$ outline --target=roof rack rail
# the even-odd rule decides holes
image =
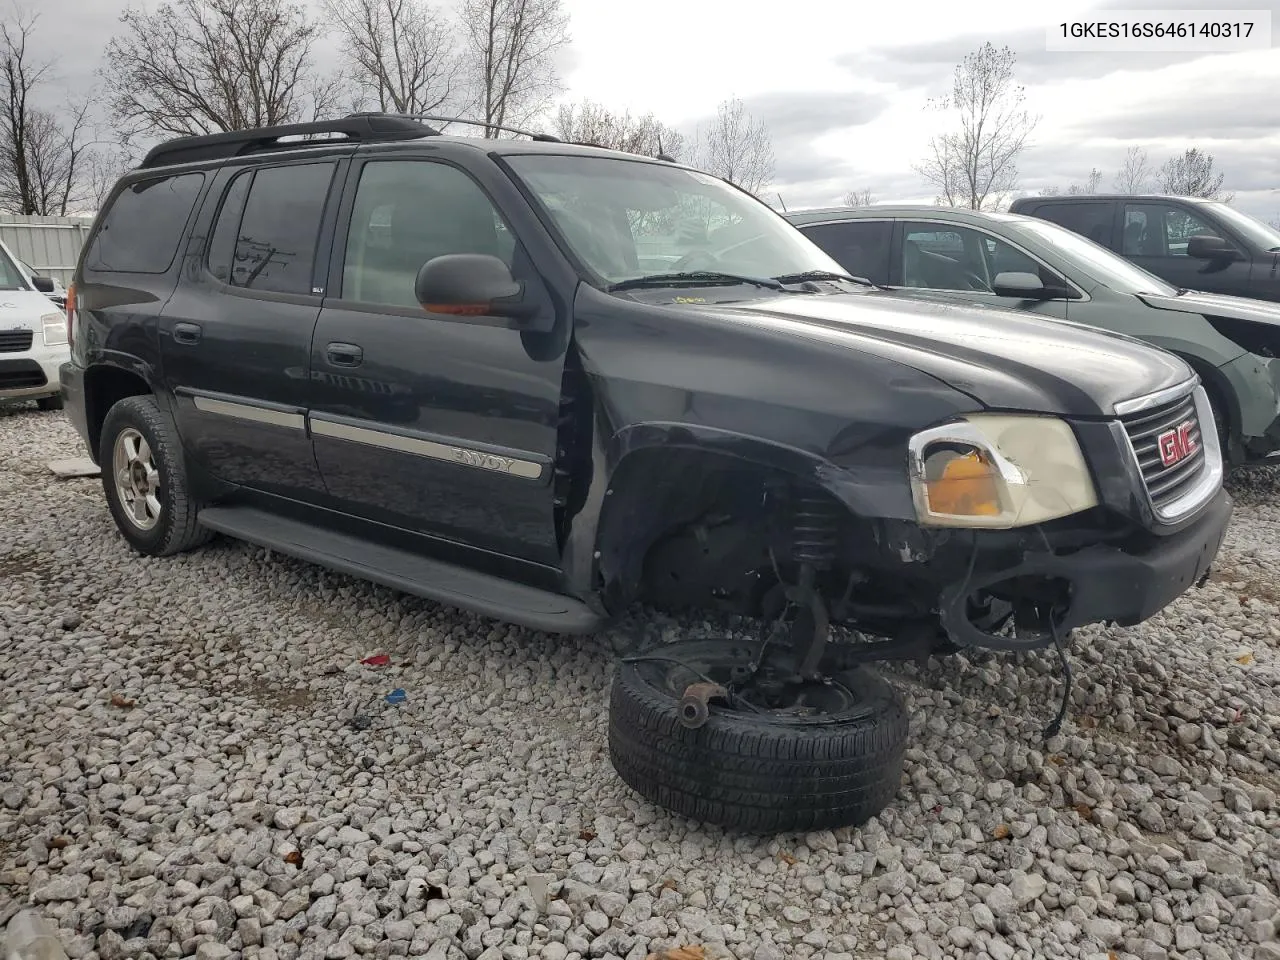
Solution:
[[[354,114],[340,119],[264,127],[169,140],[152,148],[140,163],[140,169],[196,161],[230,158],[273,149],[286,149],[309,144],[307,140],[288,142],[286,138],[313,138],[310,143],[322,145],[342,140],[369,142],[409,139],[439,135],[439,131],[410,118],[388,114]]]
[[[535,141],[557,143],[564,142],[559,138],[550,134],[532,132],[517,128],[479,120],[428,114],[388,114],[385,116],[393,116],[416,120],[428,120],[440,123],[457,123],[468,124],[529,137]]]

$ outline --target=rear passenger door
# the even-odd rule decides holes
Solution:
[[[465,563],[497,554],[551,567],[559,564],[552,485],[565,345],[479,319],[430,313],[415,298],[415,280],[420,267],[436,256],[461,253],[489,254],[505,261],[531,301],[555,315],[546,285],[485,188],[462,167],[443,160],[401,154],[355,163],[345,189],[334,244],[333,285],[312,339],[310,423],[316,455],[328,489],[344,512],[442,541],[440,550]]]
[[[176,398],[178,427],[185,447],[194,460],[221,480],[284,495],[318,500],[325,492],[306,427],[310,345],[324,291],[317,281],[317,251],[330,190],[341,162],[313,157],[301,162],[223,169],[205,204],[181,282],[159,322],[164,379]]]
[[[864,278],[881,285],[888,285],[893,221],[889,219],[848,219],[800,226],[801,231],[835,260],[852,276]]]

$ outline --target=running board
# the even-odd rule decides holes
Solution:
[[[474,571],[403,550],[319,527],[249,506],[212,506],[199,511],[198,522],[208,529],[347,574],[437,602],[534,629],[554,633],[587,634],[603,627],[604,620],[578,600]]]

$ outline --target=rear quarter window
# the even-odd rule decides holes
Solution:
[[[118,193],[103,218],[89,245],[84,262],[86,271],[97,273],[124,273],[163,274],[170,269],[182,240],[185,226],[204,183],[204,173],[195,172],[144,179],[131,183]]]

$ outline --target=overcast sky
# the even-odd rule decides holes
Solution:
[[[1094,165],[1102,169],[1107,188],[1128,146],[1146,147],[1154,164],[1193,145],[1214,155],[1239,208],[1267,220],[1280,215],[1280,48],[1213,54],[1104,54],[1047,52],[1046,23],[1111,9],[1240,7],[1271,10],[1274,32],[1280,32],[1280,0],[1157,0],[1018,2],[1011,0],[914,0],[904,3],[833,0],[561,0],[570,16],[571,46],[562,59],[567,100],[590,98],[613,108],[656,113],[665,123],[687,130],[710,116],[719,101],[736,95],[771,128],[777,161],[774,189],[791,209],[838,202],[849,189],[870,189],[877,201],[931,201],[934,193],[910,168],[921,159],[940,119],[924,110],[926,100],[945,91],[955,63],[986,40],[1013,48],[1030,110],[1042,116],[1031,146],[1020,162],[1022,191],[1082,182]],[[86,88],[126,0],[40,0],[42,35],[57,48],[59,74],[72,90]]]

